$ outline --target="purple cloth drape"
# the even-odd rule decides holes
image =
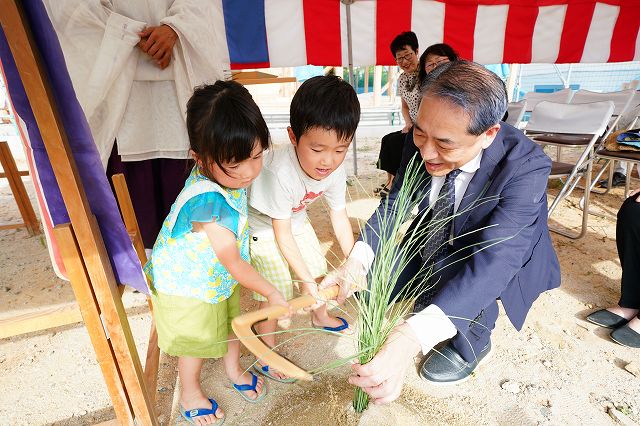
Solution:
[[[118,282],[132,287],[144,293],[148,293],[146,282],[138,259],[120,216],[117,204],[109,185],[87,122],[74,91],[57,37],[43,4],[39,1],[22,2],[26,18],[32,30],[36,46],[40,52],[45,72],[49,80],[53,95],[91,210],[96,217]],[[70,221],[41,136],[4,33],[0,27],[0,57],[7,81],[9,93],[15,108],[15,113],[25,122],[46,203],[54,225],[65,223]]]

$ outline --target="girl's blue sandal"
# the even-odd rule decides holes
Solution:
[[[253,365],[253,369],[258,373],[272,380],[282,383],[293,383],[298,380],[294,378],[290,378],[282,379],[272,375],[270,372],[270,367],[267,365],[261,365],[257,362]]]
[[[336,317],[336,319],[340,320],[342,323],[342,325],[334,327],[324,327],[316,326],[316,325],[312,323],[312,326],[315,328],[325,330],[331,332],[341,332],[349,328],[349,324],[346,319],[345,319],[341,317]]]
[[[180,404],[180,413],[185,420],[190,424],[196,425],[194,418],[209,415],[215,415],[216,412],[219,406],[217,402],[213,399],[209,399],[212,405],[212,409],[207,409],[203,408],[197,409],[185,410]],[[216,422],[211,425],[215,426],[221,426],[225,421],[225,416]]]
[[[247,396],[244,392],[249,391],[253,391],[257,393],[256,389],[258,380],[258,378],[253,372],[249,371],[252,377],[252,383],[239,385],[240,384],[233,384],[233,388],[247,401],[251,403],[257,403],[263,400],[266,395],[267,395],[268,391],[267,383],[264,381],[262,392],[254,399]]]

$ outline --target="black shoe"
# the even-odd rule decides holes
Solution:
[[[612,186],[615,187],[620,187],[625,185],[626,181],[626,175],[623,174],[619,172],[614,172],[612,180]],[[603,180],[602,180],[597,184],[602,188],[608,188],[609,183],[607,178]]]
[[[621,345],[633,348],[640,348],[640,334],[632,329],[627,325],[625,325],[611,332],[610,336],[612,340]]]
[[[630,321],[624,318],[605,309],[603,309],[598,311],[594,312],[586,317],[586,320],[592,323],[602,327],[616,329],[626,324]]]
[[[473,372],[480,363],[487,360],[487,356],[491,351],[491,342],[478,354],[476,360],[472,362],[466,362],[461,356],[453,347],[451,342],[438,351],[432,350],[426,358],[421,368],[419,373],[421,377],[432,384],[441,385],[447,385],[460,383],[468,380]]]

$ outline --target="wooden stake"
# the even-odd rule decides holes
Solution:
[[[0,320],[0,339],[13,336],[45,330],[55,327],[58,327],[80,322],[83,320],[77,303],[74,302],[56,306],[43,308],[22,314]]]
[[[72,229],[70,224],[54,226],[54,234],[62,255],[65,267],[68,272],[71,284],[76,298],[79,304],[83,319],[88,332],[109,393],[118,419],[121,424],[133,424],[133,415],[123,380],[117,366],[117,361],[104,329],[100,314],[100,309],[91,288],[88,275]]]
[[[132,203],[124,175],[122,174],[117,174],[112,176],[112,180],[121,214],[126,228],[129,234],[137,254],[142,265],[146,264],[147,258],[138,223]],[[155,401],[157,381],[159,366],[160,350],[158,346],[158,338],[153,311],[153,305],[150,297],[147,297],[148,304],[152,321],[151,325],[146,358],[144,374],[146,383],[150,391],[150,397]]]
[[[1,225],[0,229],[6,229],[18,227],[26,227],[30,235],[34,236],[41,233],[38,221],[21,178],[21,175],[17,168],[15,161],[11,153],[8,143],[5,141],[0,141],[0,163],[4,172],[2,177],[6,177],[9,183],[10,188],[19,209],[23,222],[22,224],[6,225]]]

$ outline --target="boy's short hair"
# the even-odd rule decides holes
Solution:
[[[355,91],[352,86],[341,78],[336,76],[328,75],[313,77],[305,81],[299,88],[292,99],[290,107],[290,122],[291,128],[297,140],[305,133],[311,129],[318,128],[335,131],[339,140],[352,140],[360,119],[360,105]]]
[[[409,46],[413,51],[417,51],[419,46],[417,37],[415,33],[411,31],[401,33],[393,39],[390,45],[390,49],[392,54],[395,60],[396,52],[403,50],[405,46]]]

